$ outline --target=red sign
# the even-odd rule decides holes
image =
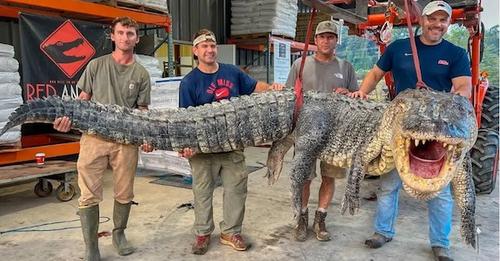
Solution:
[[[55,30],[40,44],[40,48],[60,69],[67,77],[71,78],[86,65],[89,60],[94,56],[95,52],[94,48],[73,24],[70,20],[67,20]]]

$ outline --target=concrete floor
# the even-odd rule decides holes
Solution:
[[[331,242],[319,242],[311,235],[306,242],[300,243],[293,240],[291,235],[292,219],[289,196],[289,182],[286,171],[275,186],[269,186],[263,176],[267,169],[263,168],[249,175],[249,180],[246,216],[244,222],[244,234],[253,245],[247,252],[238,252],[218,243],[219,230],[216,224],[209,251],[205,256],[195,256],[190,253],[193,238],[191,227],[194,218],[193,211],[176,207],[193,199],[191,190],[149,183],[153,177],[137,177],[135,185],[135,200],[141,204],[133,208],[126,235],[138,250],[132,255],[120,258],[114,251],[110,237],[100,237],[100,252],[103,260],[401,260],[410,261],[433,260],[428,242],[426,205],[403,194],[400,201],[400,215],[397,225],[397,234],[394,240],[381,249],[373,250],[363,246],[364,239],[372,233],[372,219],[376,205],[375,201],[362,200],[360,211],[354,216],[340,215],[339,204],[346,180],[340,180],[336,186],[337,190],[327,218],[327,228],[334,234]],[[27,232],[5,233],[0,235],[0,260],[83,260],[84,248],[78,219],[76,198],[66,203],[58,202],[54,196],[39,198],[32,193],[34,183],[0,188],[0,231],[58,221],[69,221],[37,229],[69,228],[63,230],[43,232]],[[499,260],[499,196],[497,188],[493,194],[478,196],[476,220],[481,229],[479,253],[462,242],[459,233],[459,216],[455,212],[452,236],[452,252],[456,260]],[[101,205],[101,216],[112,217],[112,175],[107,175],[105,182],[105,200]],[[246,150],[247,165],[254,166],[266,160],[267,148],[250,148]],[[221,220],[222,200],[222,188],[217,188],[214,197],[214,219],[217,224]],[[319,182],[318,178],[313,184],[310,210],[316,209]],[[366,180],[363,184],[362,195],[367,195],[376,188],[377,180]],[[101,224],[100,231],[112,231],[112,220]],[[288,154],[285,172],[290,165],[291,158]]]

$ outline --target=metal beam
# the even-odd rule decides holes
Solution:
[[[328,3],[327,1],[315,0],[301,0],[304,4],[310,7],[315,8],[322,12],[332,16],[337,19],[342,19],[346,22],[356,24],[362,23],[367,21],[367,17],[364,17],[357,14],[349,11],[349,9],[344,9]],[[368,6],[362,8],[368,8]]]
[[[111,21],[115,18],[121,16],[128,16],[140,23],[157,25],[169,28],[171,24],[171,20],[169,14],[159,14],[115,7],[78,0],[66,0],[62,1],[58,0],[39,0],[35,1],[31,0],[0,0],[0,5],[7,6],[13,8],[18,8],[21,10],[27,8],[31,10],[31,11],[41,9],[41,10],[83,15],[98,17]]]

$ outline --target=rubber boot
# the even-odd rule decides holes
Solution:
[[[85,261],[100,261],[100,255],[98,247],[98,238],[99,216],[99,205],[83,208],[79,208],[79,212],[81,223],[84,240],[86,248],[85,255]]]
[[[114,200],[114,207],[113,216],[114,228],[112,234],[112,239],[113,245],[117,251],[119,255],[123,256],[127,255],[132,254],[135,250],[128,242],[125,236],[124,230],[126,229],[132,203],[122,204]]]

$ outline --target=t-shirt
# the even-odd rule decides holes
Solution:
[[[179,106],[186,108],[190,106],[197,106],[232,97],[236,97],[242,95],[250,95],[255,89],[257,81],[249,76],[236,66],[228,64],[219,63],[219,67],[216,73],[205,73],[196,68],[186,75],[181,81],[179,91]]]
[[[303,91],[315,90],[321,92],[332,93],[335,89],[340,87],[348,89],[355,92],[358,88],[355,71],[352,65],[348,62],[337,57],[335,57],[331,62],[322,62],[317,60],[312,56],[307,56],[304,64],[302,84]],[[302,58],[298,58],[293,64],[287,79],[286,84],[287,88],[293,88],[295,84],[295,81],[298,76]]]
[[[129,65],[124,65],[116,63],[110,54],[96,58],[90,61],[78,82],[77,87],[83,91],[92,95],[90,100],[105,104],[113,104],[136,109],[138,105],[145,106],[150,105],[150,95],[151,87],[149,74],[144,67],[135,61]]]
[[[471,76],[469,60],[465,50],[445,40],[436,45],[427,45],[423,44],[418,36],[415,38],[422,76],[424,83],[435,90],[450,92],[452,85],[452,79],[461,76]],[[392,71],[394,79],[396,94],[408,88],[415,88],[417,79],[409,38],[394,41],[388,47],[377,63],[377,66],[384,71]]]

